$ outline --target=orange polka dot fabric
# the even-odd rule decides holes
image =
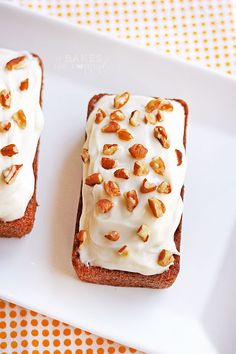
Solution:
[[[33,311],[28,310],[7,302],[0,300],[0,354],[7,354],[56,354],[94,354],[131,353],[142,354],[136,350],[113,342],[113,341],[98,337],[90,333],[55,320],[48,318]]]
[[[152,0],[126,0],[107,1],[97,0],[78,1],[72,0],[12,0],[16,4],[43,13],[47,14],[101,31],[117,37],[135,42],[171,56],[180,57],[185,60],[197,62],[201,65],[216,68],[230,74],[236,75],[236,0]],[[39,314],[0,300],[0,353],[4,354],[53,353],[58,354],[63,353],[67,354],[74,353],[98,354],[109,353],[141,353],[134,349],[126,347],[57,321],[45,317]]]

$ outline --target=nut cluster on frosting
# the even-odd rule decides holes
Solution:
[[[140,111],[134,110],[129,117],[126,117],[121,108],[130,100],[130,95],[127,91],[114,97],[114,110],[108,115],[103,109],[98,108],[95,115],[95,123],[100,125],[107,116],[110,121],[101,127],[101,132],[105,134],[116,134],[119,139],[127,142],[127,150],[134,161],[132,171],[126,168],[114,157],[119,148],[119,144],[104,144],[101,154],[103,155],[100,161],[102,168],[106,170],[114,170],[113,176],[117,179],[128,179],[133,176],[146,177],[140,181],[140,186],[139,190],[128,190],[121,196],[120,188],[118,182],[110,180],[105,180],[101,173],[97,172],[87,176],[85,180],[85,184],[92,187],[98,184],[103,184],[104,190],[111,199],[99,199],[96,203],[97,213],[108,213],[114,208],[113,197],[124,198],[124,203],[131,214],[139,204],[139,193],[146,196],[146,204],[151,215],[156,218],[160,218],[166,213],[166,207],[163,201],[160,199],[162,194],[170,194],[172,190],[171,185],[165,177],[165,163],[160,156],[156,156],[149,160],[147,159],[148,149],[143,145],[139,143],[130,144],[134,139],[133,130],[130,131],[122,127],[122,122],[127,119],[132,129],[143,124],[149,124],[154,125],[153,132],[153,136],[157,141],[161,149],[169,149],[171,142],[168,137],[168,133],[161,124],[164,119],[164,111],[170,112],[174,109],[172,103],[165,99],[159,98],[150,100],[145,107],[145,113],[142,118]],[[137,225],[136,235],[137,241],[148,242],[151,236],[150,226],[145,224]],[[159,265],[164,267],[169,265],[174,262],[174,257],[172,253],[167,250],[163,249],[158,256],[157,261]],[[117,230],[109,231],[103,236],[109,241],[116,242],[122,237]],[[148,176],[150,168],[157,174],[163,177],[163,182],[155,184],[149,181]],[[79,247],[81,247],[86,240],[87,230],[81,230],[78,234]],[[119,256],[129,256],[129,246],[126,244],[116,251]],[[81,155],[82,159],[84,163],[89,163],[90,158],[88,149],[83,149]],[[178,167],[182,162],[182,153],[176,149],[176,163]],[[156,191],[157,197],[148,197],[148,194]]]
[[[21,129],[26,129],[27,120],[24,111],[21,109],[16,112],[8,119],[0,121],[0,134],[6,134],[11,128],[14,123]],[[3,181],[7,184],[11,184],[15,181],[18,174],[22,168],[24,164],[12,164],[2,172],[2,177]],[[7,62],[5,66],[5,70],[9,71],[18,70],[24,68],[27,62],[27,56],[21,56],[13,59]],[[11,105],[11,91],[5,88],[0,91],[0,105],[2,109],[6,110],[10,109]],[[10,158],[19,152],[17,146],[14,144],[10,144],[0,148],[0,153],[2,156]],[[27,78],[19,83],[18,90],[23,91],[28,90],[29,84],[29,79]]]

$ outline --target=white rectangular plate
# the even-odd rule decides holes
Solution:
[[[235,268],[236,230],[235,214],[236,206],[236,166],[235,162],[236,140],[235,98],[236,81],[228,77],[171,59],[75,26],[2,4],[0,8],[1,47],[27,50],[37,53],[42,57],[45,68],[45,81],[43,99],[46,125],[41,140],[38,191],[39,206],[33,232],[22,240],[0,239],[0,297],[103,336],[150,353],[189,354],[231,353],[235,350],[236,302]],[[103,92],[121,92],[125,90],[144,95],[184,98],[189,104],[190,110],[188,136],[188,170],[186,186],[184,225],[182,243],[181,272],[174,286],[166,290],[119,288],[82,283],[76,277],[71,264],[71,252],[79,195],[81,174],[80,149],[83,143],[87,103],[93,94]]]

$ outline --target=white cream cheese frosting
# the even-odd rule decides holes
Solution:
[[[101,128],[110,122],[110,113],[114,111],[114,95],[106,95],[99,99],[88,118],[86,131],[87,139],[84,146],[90,155],[90,161],[83,166],[83,183],[82,187],[83,207],[80,223],[80,230],[87,230],[89,236],[80,249],[80,260],[87,265],[98,266],[109,269],[135,272],[146,275],[160,274],[168,269],[172,263],[166,266],[159,265],[157,259],[162,249],[167,250],[174,254],[179,254],[174,241],[174,234],[179,224],[183,210],[183,203],[180,193],[183,186],[186,166],[185,149],[183,143],[185,120],[185,112],[183,106],[175,100],[169,100],[174,108],[172,112],[162,112],[163,120],[154,125],[144,123],[143,118],[145,114],[145,105],[154,98],[139,96],[131,96],[126,104],[120,108],[126,117],[123,121],[118,122],[122,129],[126,129],[135,137],[129,141],[120,140],[116,133],[102,133]],[[134,144],[142,144],[148,151],[144,159],[148,166],[153,157],[158,156],[162,158],[165,164],[165,176],[157,175],[150,166],[148,176],[136,176],[132,173],[135,160],[127,150]],[[121,196],[110,198],[105,192],[102,184],[98,184],[92,187],[85,184],[86,177],[97,172],[101,173],[104,181],[113,180],[119,185]],[[164,181],[168,181],[172,189],[171,194],[159,194],[156,190],[147,194],[140,193],[140,186],[145,177],[151,182],[157,185]],[[158,218],[154,217],[148,205],[148,198],[157,198],[165,204],[166,211],[162,217]],[[159,141],[153,136],[153,130],[156,125],[160,125],[165,128],[170,144],[168,149],[163,148]],[[136,190],[139,201],[137,207],[131,213],[127,210],[123,194],[131,190]],[[114,206],[110,211],[104,214],[98,213],[96,202],[101,199],[112,199]],[[137,235],[137,230],[143,223],[150,228],[150,236],[147,242],[143,242]],[[134,110],[138,110],[141,114],[141,125],[134,127],[129,124],[129,117]],[[115,159],[117,163],[115,168],[107,170],[101,166],[101,157],[107,157]],[[118,149],[113,156],[104,156],[103,151],[103,144],[118,144]],[[114,177],[114,171],[120,168],[126,168],[130,173],[130,179],[122,179]],[[106,112],[106,116],[100,124],[95,123],[96,112],[99,108]],[[120,235],[119,240],[113,242],[103,236],[112,231],[117,231]],[[117,251],[126,244],[128,250],[128,255],[122,257]],[[177,166],[176,148],[182,152],[182,164]]]
[[[40,104],[40,94],[42,79],[42,71],[38,59],[27,52],[18,52],[4,49],[0,49],[0,91],[9,89],[11,96],[10,108],[4,108],[0,103],[0,123],[8,120],[11,124],[10,130],[4,132],[0,132],[0,150],[11,143],[16,146],[18,153],[11,157],[0,154],[0,220],[5,221],[12,221],[23,217],[28,204],[33,194],[35,185],[35,180],[32,165],[37,147],[38,142],[43,126],[43,116]],[[7,184],[4,180],[3,175],[4,171],[14,165],[23,165],[13,183]],[[7,70],[6,65],[11,60],[25,55],[24,63],[21,68],[11,70]],[[23,110],[26,120],[26,126],[22,130],[12,117],[18,110]],[[24,90],[20,89],[20,83],[28,78],[28,89]]]

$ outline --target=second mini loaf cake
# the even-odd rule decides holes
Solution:
[[[93,97],[88,106],[87,138],[82,153],[83,165],[83,180],[73,252],[73,264],[79,277],[86,281],[111,285],[162,288],[168,287],[174,282],[179,270],[179,253],[183,204],[183,185],[186,165],[185,156],[185,138],[187,119],[187,106],[184,101],[138,96],[133,96],[126,92],[120,95],[101,94]]]

